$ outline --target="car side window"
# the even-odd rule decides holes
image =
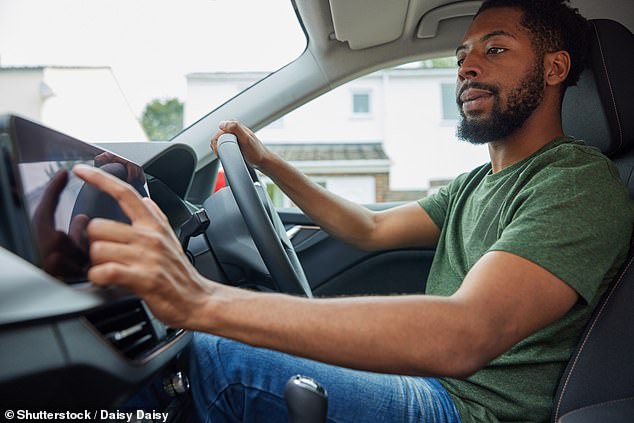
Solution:
[[[438,58],[381,70],[346,83],[284,116],[282,124],[276,122],[260,130],[257,135],[272,149],[328,190],[356,202],[364,204],[416,200],[431,194],[460,174],[488,161],[487,147],[471,145],[457,139],[455,133],[460,117],[455,99],[456,58]],[[293,205],[272,182],[263,177],[276,207],[287,207]]]

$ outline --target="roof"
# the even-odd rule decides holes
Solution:
[[[360,160],[365,161],[390,160],[384,151],[381,142],[365,142],[357,143],[353,142],[329,143],[298,143],[275,143],[267,144],[267,147],[278,154],[287,161],[295,162],[314,161],[356,161]]]

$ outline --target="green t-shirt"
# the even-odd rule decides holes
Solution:
[[[625,259],[630,243],[634,213],[627,191],[611,161],[594,149],[570,138],[557,138],[529,157],[494,174],[489,163],[460,176],[434,195],[418,201],[441,231],[437,250],[426,286],[426,294],[449,296],[458,290],[467,273],[478,260],[489,251],[505,251],[532,261],[550,272],[572,287],[579,295],[579,301],[564,317],[518,343],[468,379],[440,378],[441,382],[451,395],[464,423],[508,421],[521,422],[547,422],[551,413],[554,394],[559,380],[592,310]]]

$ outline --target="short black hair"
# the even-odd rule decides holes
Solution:
[[[533,44],[537,54],[542,57],[547,53],[563,50],[568,52],[571,58],[571,67],[568,75],[563,84],[563,89],[576,84],[585,65],[587,45],[588,21],[579,13],[578,9],[570,7],[569,0],[485,0],[475,16],[486,10],[496,8],[518,8],[524,13],[520,24],[532,34]]]

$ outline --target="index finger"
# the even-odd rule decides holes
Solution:
[[[99,169],[84,165],[78,164],[73,167],[73,172],[87,183],[92,185],[104,192],[108,194],[115,199],[125,214],[133,223],[140,222],[154,222],[153,213],[142,200],[142,198],[134,188],[125,182],[110,174]]]

